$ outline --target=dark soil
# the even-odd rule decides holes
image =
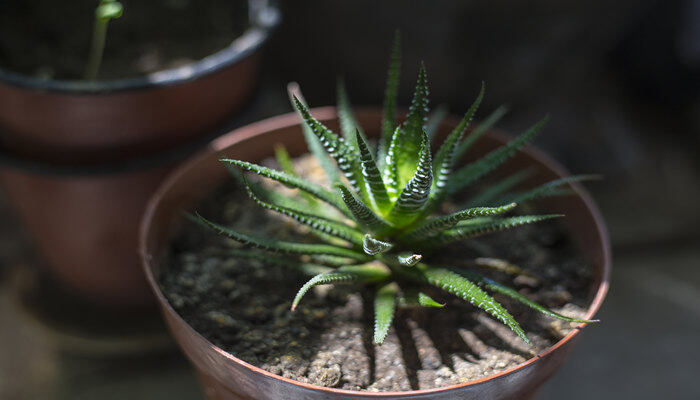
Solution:
[[[124,6],[124,15],[110,22],[105,50],[99,79],[133,77],[195,61],[226,47],[248,27],[247,0],[120,0]],[[82,79],[88,56],[93,27],[94,13],[98,0],[82,0],[60,1],[51,0],[9,1],[0,0],[0,68],[28,75],[54,79]]]
[[[291,270],[226,256],[227,250],[236,244],[193,225],[187,226],[173,241],[160,278],[162,290],[173,306],[194,328],[219,347],[244,360],[278,375],[313,384],[355,390],[384,391],[434,388],[473,380],[511,368],[541,352],[571,331],[572,325],[540,314],[507,299],[496,296],[522,325],[532,342],[530,347],[516,337],[508,328],[462,301],[439,291],[430,293],[436,300],[448,303],[443,309],[401,309],[384,344],[376,347],[372,342],[373,316],[371,303],[364,292],[359,293],[349,286],[319,287],[304,298],[296,312],[290,312],[291,299],[307,278]],[[449,251],[460,252],[463,266],[473,268],[521,291],[532,299],[569,316],[584,316],[591,282],[590,271],[558,222],[548,222],[472,239]],[[244,191],[229,187],[220,190],[197,208],[203,214],[241,229],[282,238],[300,238],[293,223],[262,210],[246,199]],[[498,257],[520,266],[530,274],[517,277],[497,269],[478,267],[470,261],[478,257]]]

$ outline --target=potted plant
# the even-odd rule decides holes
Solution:
[[[304,122],[301,130],[290,114],[254,124],[213,142],[208,151],[187,163],[167,179],[151,199],[142,223],[140,249],[145,272],[173,335],[195,367],[209,398],[528,398],[563,362],[579,329],[591,321],[606,294],[609,269],[609,245],[595,205],[576,182],[586,177],[567,176],[563,169],[538,152],[522,149],[544,125],[544,119],[509,143],[488,129],[488,123],[468,132],[468,126],[483,97],[484,87],[461,121],[426,123],[428,89],[425,69],[421,67],[412,104],[402,124],[395,120],[399,68],[398,45],[394,47],[383,111],[352,111],[341,85],[338,109],[309,110],[297,91],[292,90],[293,105]],[[525,237],[501,236],[478,242],[473,238],[499,231],[555,218],[565,213],[568,228],[534,228]],[[503,179],[465,197],[459,194],[509,159]],[[198,225],[188,225],[172,238],[174,221],[183,228],[182,211],[196,208],[207,215],[216,211],[228,224],[215,223],[199,214],[185,214]],[[528,201],[546,197],[549,214],[530,214]],[[276,142],[278,170],[252,161],[267,163]],[[460,167],[458,162],[466,151],[482,156]],[[311,154],[292,161],[286,153],[302,154],[304,136]],[[246,195],[259,207],[287,219],[276,218],[243,202]],[[524,181],[540,184],[525,190],[512,190]],[[233,173],[237,185],[220,187]],[[310,294],[313,288],[330,284],[334,288]],[[495,248],[505,253],[506,260],[491,255]],[[505,216],[518,208],[526,207],[524,213]],[[514,258],[529,264],[522,267],[511,263]],[[206,231],[217,232],[227,239],[217,239]],[[555,312],[546,306],[557,305],[565,311]],[[246,173],[267,178],[254,181]],[[511,280],[516,289],[498,280]],[[378,136],[375,150],[370,138]]]
[[[260,50],[279,20],[278,8],[263,0],[218,1],[200,2],[188,1],[120,2],[104,0],[68,2],[1,2],[0,10],[0,94],[0,181],[42,254],[53,276],[75,293],[92,302],[120,307],[152,305],[152,300],[140,270],[135,249],[138,220],[149,195],[175,162],[202,145],[202,139],[210,138],[223,123],[247,101],[255,86]]]

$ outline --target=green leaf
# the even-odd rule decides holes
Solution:
[[[341,197],[348,210],[349,209],[353,219],[364,228],[375,233],[382,233],[391,228],[391,225],[386,221],[380,217],[343,185],[341,184],[336,184],[335,187],[340,191]]]
[[[373,158],[370,150],[363,136],[358,131],[356,137],[361,160],[362,172],[368,195],[368,201],[373,203],[376,209],[383,213],[392,205],[380,172]]]
[[[398,225],[405,225],[413,221],[420,214],[423,207],[429,198],[432,181],[432,165],[430,151],[430,146],[427,138],[427,134],[423,130],[418,164],[414,174],[410,179],[400,194],[389,215],[390,221]]]
[[[369,283],[381,281],[389,277],[389,273],[385,267],[374,264],[365,264],[365,265],[342,267],[333,272],[323,273],[315,276],[303,285],[297,293],[292,303],[291,309],[294,311],[303,297],[309,290],[315,286],[327,284],[350,283]]]
[[[506,309],[475,284],[466,278],[448,269],[431,267],[424,264],[420,264],[410,271],[419,271],[425,281],[469,302],[473,305],[485,311],[506,325],[520,337],[525,343],[531,343],[520,326]]]
[[[341,79],[338,79],[337,86],[337,112],[340,124],[341,133],[348,144],[353,145],[357,142],[356,136],[358,132],[362,135],[362,130],[360,126],[357,122],[354,116],[344,83]]]
[[[448,179],[452,172],[455,160],[454,154],[465,132],[482,101],[485,90],[485,83],[482,82],[481,88],[476,98],[465,114],[460,122],[448,136],[439,149],[434,159],[432,192],[431,197],[438,199],[442,198],[443,191]]]
[[[428,107],[428,99],[427,76],[424,66],[421,65],[413,99],[405,122],[399,132],[397,140],[398,145],[394,149],[396,166],[398,171],[398,186],[401,187],[407,183],[413,175],[416,165],[419,161],[424,138],[429,143],[425,129],[426,116]]]
[[[473,129],[469,135],[464,139],[455,151],[454,159],[459,159],[471,146],[475,142],[494,125],[507,113],[507,107],[501,106],[493,112]]]
[[[390,140],[390,145],[389,145],[385,156],[384,167],[384,180],[388,194],[392,202],[397,201],[399,190],[398,166],[396,159],[396,150],[399,145],[399,136],[401,127],[397,126],[394,131],[393,135]]]
[[[476,207],[463,210],[444,216],[433,218],[426,221],[415,228],[402,234],[399,238],[403,241],[419,241],[428,237],[433,236],[443,231],[451,228],[461,221],[475,217],[492,216],[502,214],[511,210],[516,207],[516,203],[511,203],[502,206],[494,207]]]
[[[441,308],[446,305],[436,301],[426,294],[415,289],[416,288],[411,288],[405,291],[403,296],[399,297],[399,304],[403,307],[412,307],[419,306],[437,308]]]
[[[243,244],[275,252],[288,253],[304,255],[312,255],[317,254],[344,257],[360,261],[367,261],[369,257],[351,249],[323,244],[314,244],[291,242],[255,235],[243,233],[210,221],[204,218],[198,214],[195,216],[187,214],[189,219],[217,233]]]
[[[336,162],[339,168],[355,190],[365,195],[365,190],[359,159],[359,154],[341,138],[317,120],[311,116],[308,108],[295,97],[294,98],[295,103],[306,123],[319,140],[321,144],[326,151]]]
[[[447,192],[451,194],[455,193],[499,166],[514,154],[526,144],[530,142],[534,137],[544,126],[549,118],[545,117],[525,132],[507,144],[489,153],[480,159],[456,171],[451,177],[446,188]]]
[[[339,172],[336,166],[329,156],[322,147],[319,139],[314,133],[310,127],[305,123],[304,118],[300,111],[296,106],[294,99],[295,97],[303,104],[307,104],[304,100],[298,85],[295,81],[287,85],[287,87],[289,98],[293,108],[299,116],[302,122],[301,126],[309,151],[319,163],[328,179],[329,182],[332,183],[340,181],[340,177]]]
[[[264,201],[259,198],[250,186],[245,178],[243,178],[245,187],[250,198],[263,208],[268,209],[289,217],[300,223],[309,227],[314,230],[345,240],[358,246],[362,244],[363,234],[355,229],[341,222],[332,220],[316,215],[307,213],[287,207],[275,205]]]
[[[511,298],[543,314],[569,322],[582,323],[592,323],[599,322],[599,320],[589,320],[567,317],[557,313],[529,299],[517,291],[488,278],[475,273],[463,271],[458,271],[458,273],[473,281],[482,285],[488,289]]]
[[[362,247],[365,253],[369,255],[376,255],[387,251],[393,248],[393,244],[389,242],[384,241],[374,238],[370,235],[366,234],[363,239]]]
[[[375,318],[374,341],[377,344],[382,344],[386,337],[395,315],[397,299],[398,286],[394,283],[389,283],[379,288],[376,294],[374,304]]]
[[[306,275],[315,275],[332,271],[332,269],[326,266],[317,264],[298,261],[289,259],[289,257],[281,257],[265,252],[248,249],[231,249],[226,252],[227,257],[244,258],[258,261],[264,264],[277,266],[285,268],[291,268],[299,271]]]
[[[553,180],[533,189],[519,193],[516,193],[505,197],[521,203],[533,200],[563,194],[561,190],[562,186],[565,186],[573,182],[578,182],[598,179],[601,177],[597,175],[576,175]]]
[[[429,245],[441,245],[466,238],[470,238],[523,225],[534,223],[554,218],[560,217],[563,215],[526,215],[499,219],[487,217],[483,218],[476,218],[460,222],[452,229],[443,232],[429,241]]]
[[[289,187],[296,188],[308,193],[321,200],[329,204],[348,216],[352,216],[340,198],[336,194],[321,186],[310,182],[302,178],[298,177],[279,171],[245,161],[229,159],[222,159],[221,161],[235,166],[243,170],[255,173],[262,176],[279,182]]]
[[[434,110],[428,118],[426,125],[426,132],[430,140],[434,138],[436,134],[439,130],[440,126],[448,114],[448,108],[444,105],[440,105]]]
[[[397,29],[395,33],[390,60],[383,107],[382,132],[378,147],[378,159],[383,160],[385,155],[388,150],[396,125],[397,99],[399,84],[401,58],[400,53],[400,33]]]
[[[502,198],[502,195],[534,174],[532,169],[528,168],[517,172],[491,185],[480,191],[473,197],[469,198],[465,205],[467,207],[473,207],[493,202],[497,199]]]
[[[403,252],[396,255],[398,263],[403,266],[414,266],[419,263],[422,259],[422,255],[409,252]]]

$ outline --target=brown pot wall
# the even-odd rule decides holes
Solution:
[[[199,334],[182,319],[168,303],[156,281],[161,262],[160,258],[174,229],[180,224],[181,211],[190,207],[207,195],[214,187],[230,177],[218,160],[221,156],[253,161],[272,156],[274,143],[283,143],[294,155],[306,150],[296,114],[287,114],[238,129],[213,142],[206,151],[191,160],[170,176],[150,200],[141,226],[140,251],[146,275],[174,338],[195,367],[207,394],[212,399],[351,399],[374,398],[449,399],[525,399],[534,395],[539,388],[565,361],[580,330],[581,326],[541,354],[505,372],[467,383],[438,389],[387,393],[370,393],[327,388],[301,383],[272,374],[249,364],[218,348]],[[595,277],[590,296],[591,304],[585,318],[591,318],[599,308],[607,291],[610,265],[610,253],[607,235],[598,211],[588,194],[579,185],[574,185],[579,195],[559,198],[547,206],[549,210],[566,214],[565,221],[572,236],[588,259]],[[519,153],[499,170],[506,172],[533,166],[539,173],[529,184],[534,184],[567,175],[566,170],[535,149],[528,149]],[[377,110],[360,110],[355,116],[368,133],[378,133],[382,113]],[[503,143],[506,139],[491,131],[473,149],[472,154],[482,154]],[[338,127],[334,109],[329,107],[312,110],[315,116],[332,128]],[[456,122],[452,121],[442,125],[443,133],[454,126]]]

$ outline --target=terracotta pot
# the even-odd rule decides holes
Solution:
[[[0,148],[17,156],[54,162],[86,163],[121,159],[126,155],[131,156],[148,154],[184,143],[193,137],[209,132],[221,124],[246,102],[255,87],[260,48],[280,19],[278,9],[265,0],[249,0],[250,28],[228,47],[201,60],[179,68],[161,71],[137,78],[108,81],[70,81],[44,80],[14,73],[0,69]]]
[[[541,354],[507,371],[463,384],[435,389],[387,393],[370,393],[327,388],[301,383],[272,374],[245,362],[215,346],[186,323],[168,303],[157,283],[162,254],[177,222],[181,220],[181,212],[202,199],[221,182],[230,178],[227,171],[217,160],[222,156],[254,161],[271,156],[274,143],[281,143],[297,155],[306,149],[296,114],[288,114],[241,128],[212,142],[207,151],[191,160],[171,175],[151,198],[142,222],[140,236],[140,253],[147,278],[158,300],[165,319],[174,338],[195,367],[208,397],[214,399],[348,399],[373,398],[459,399],[522,399],[532,396],[547,379],[561,366],[570,352],[583,324]],[[578,195],[559,198],[548,205],[549,211],[565,213],[570,233],[581,249],[593,269],[594,282],[590,294],[591,302],[585,317],[590,319],[599,308],[607,291],[610,266],[609,241],[599,213],[588,194],[580,186],[575,185]],[[566,170],[535,149],[528,149],[519,153],[499,170],[512,171],[532,166],[539,172],[531,184],[567,175]],[[356,116],[367,132],[376,134],[380,126],[381,112],[377,110],[360,110]],[[478,142],[474,149],[474,153],[483,153],[505,142],[504,137],[492,132]],[[335,108],[313,109],[313,114],[330,127],[337,128]],[[442,125],[443,134],[455,125],[455,120]]]

